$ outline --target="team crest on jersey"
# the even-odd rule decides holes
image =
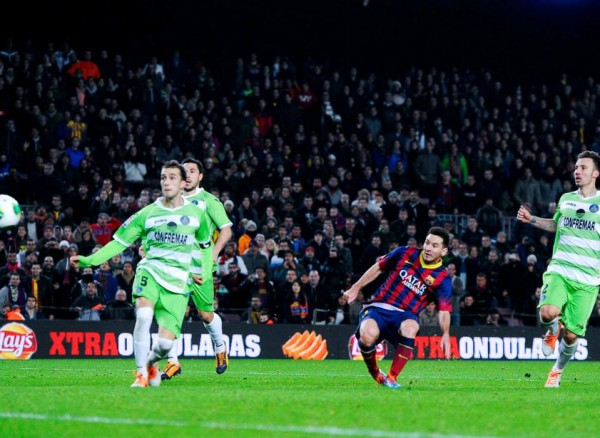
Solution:
[[[591,204],[593,205],[590,205],[589,209],[591,213],[597,213],[599,211],[600,207],[596,204]]]
[[[191,203],[195,205],[198,205],[199,203],[199,201],[197,200],[192,200]]]
[[[435,279],[431,276],[427,276],[425,279],[425,283],[429,286],[433,285],[433,284],[435,281]]]
[[[180,219],[181,224],[184,225],[188,225],[190,222],[190,218],[187,216],[182,216]]]

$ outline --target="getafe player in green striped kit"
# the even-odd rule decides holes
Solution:
[[[199,160],[188,158],[181,163],[186,168],[187,179],[183,195],[185,199],[197,205],[205,212],[211,238],[205,242],[199,242],[195,249],[190,273],[202,276],[202,284],[192,283],[190,287],[192,298],[203,322],[212,339],[216,355],[216,373],[221,374],[226,371],[228,364],[227,348],[223,340],[222,327],[222,321],[219,315],[213,312],[214,294],[213,267],[220,252],[232,235],[232,224],[220,200],[200,187],[204,172],[202,164]],[[178,361],[176,344],[168,354],[168,361],[161,375],[162,380],[168,380],[181,373],[181,367]],[[219,232],[219,236],[213,245],[212,235],[217,228]],[[202,265],[210,266],[211,270],[203,276]]]
[[[195,242],[204,242],[210,239],[208,224],[203,210],[183,198],[182,194],[186,181],[186,172],[184,167],[176,161],[169,161],[161,168],[161,187],[163,196],[130,217],[116,232],[111,242],[89,257],[73,256],[70,260],[74,267],[96,266],[125,250],[129,246],[141,238],[145,256],[138,264],[133,289],[136,306],[136,320],[133,337],[136,368],[136,379],[132,387],[158,386],[162,380],[156,363],[168,354],[181,331],[184,316],[189,297],[189,276]],[[159,327],[158,336],[150,351],[150,329],[155,316]],[[201,282],[201,278],[194,275],[194,281]]]
[[[600,155],[591,151],[584,151],[578,155],[574,173],[575,184],[579,190],[563,194],[559,201],[555,215],[552,219],[544,219],[531,215],[526,207],[521,206],[517,214],[517,219],[549,232],[557,232],[551,261],[543,277],[542,294],[538,305],[541,325],[547,329],[542,345],[542,351],[545,356],[549,356],[554,352],[556,343],[562,331],[563,335],[558,348],[558,357],[548,376],[545,387],[550,388],[559,388],[563,369],[577,350],[578,338],[585,335],[588,321],[595,304],[600,285],[600,198],[600,192],[596,188],[596,181],[600,174]]]

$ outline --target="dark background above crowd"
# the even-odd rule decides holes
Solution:
[[[127,50],[126,58],[140,62],[152,55],[166,56],[175,45],[195,59],[217,59],[223,54],[257,52],[265,58],[286,52],[332,60],[362,67],[401,68],[411,65],[491,69],[504,77],[530,78],[542,74],[556,75],[566,69],[573,69],[585,74],[594,73],[596,64],[593,60],[600,38],[597,22],[600,6],[593,0],[515,0],[508,1],[455,0],[370,0],[365,7],[362,0],[250,1],[225,0],[185,1],[137,1],[119,2],[112,0],[100,2],[82,1],[75,6],[62,2],[47,2],[34,6],[17,2],[10,7],[15,11],[3,23],[0,36],[58,42],[65,36],[74,46],[76,42],[91,49]],[[35,30],[32,13],[46,23]]]

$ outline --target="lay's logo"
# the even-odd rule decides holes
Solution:
[[[359,348],[357,340],[353,333],[350,337],[348,345],[349,357],[353,360],[363,360],[362,355]],[[387,344],[384,340],[376,346],[376,360],[380,361],[384,359],[387,354]]]
[[[302,333],[298,332],[293,335],[282,347],[283,352],[286,357],[297,359],[310,360],[323,360],[328,356],[327,341],[323,339],[321,335],[317,335],[314,331],[305,331]]]
[[[29,327],[19,323],[10,323],[0,327],[0,359],[9,360],[25,360],[30,359],[33,354],[37,351],[37,342],[35,334]]]

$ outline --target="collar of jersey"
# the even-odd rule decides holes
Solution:
[[[203,190],[203,188],[201,187],[197,187],[194,193],[188,194],[190,195],[185,195],[184,193],[183,197],[184,199],[190,197],[194,196],[202,192]]]
[[[187,200],[185,196],[182,196],[184,202],[182,206],[172,208],[168,207],[165,206],[163,202],[164,198],[164,196],[160,196],[162,197],[157,198],[155,202],[159,207],[165,210],[174,211],[186,205],[190,204],[192,203],[188,200]]]
[[[440,260],[439,262],[432,264],[427,264],[424,259],[423,257],[423,253],[421,252],[420,256],[419,254],[420,263],[424,268],[429,269],[435,269],[441,266],[442,265],[442,261]]]

